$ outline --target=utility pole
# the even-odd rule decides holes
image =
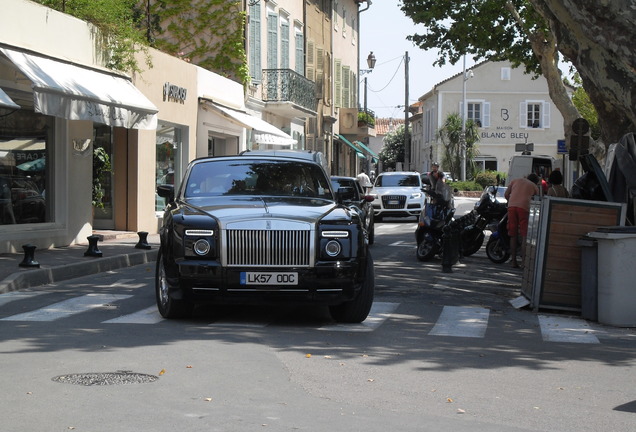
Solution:
[[[405,170],[410,170],[411,148],[410,144],[409,125],[409,60],[408,51],[406,51],[404,59],[405,69],[405,119],[404,126],[405,124],[404,135],[404,162]]]
[[[466,118],[467,114],[466,93],[466,83],[467,79],[466,74],[466,55],[463,56],[462,91],[462,127],[460,139],[461,153],[461,180],[464,181],[466,180]]]

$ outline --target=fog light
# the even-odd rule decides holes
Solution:
[[[340,254],[341,250],[341,246],[339,242],[335,240],[331,240],[326,244],[325,249],[326,254],[330,256],[331,257],[335,257]]]
[[[207,255],[210,250],[210,243],[205,239],[199,239],[194,243],[193,248],[194,252],[198,255],[203,256]]]

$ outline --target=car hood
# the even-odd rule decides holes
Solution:
[[[334,209],[337,205],[333,201],[321,199],[286,197],[256,197],[252,196],[246,197],[239,196],[225,197],[219,197],[194,198],[187,201],[188,210],[184,213],[204,213],[217,219],[223,225],[233,222],[260,219],[285,219],[311,223],[315,222]]]

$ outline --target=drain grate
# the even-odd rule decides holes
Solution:
[[[51,381],[62,383],[89,386],[102,386],[113,385],[134,384],[149,383],[158,380],[158,377],[153,375],[139,373],[135,373],[131,371],[117,371],[115,372],[66,374],[54,377]]]

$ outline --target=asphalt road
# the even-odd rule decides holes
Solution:
[[[4,398],[0,406],[3,431],[247,431],[251,430],[362,431],[599,431],[632,432],[636,423],[636,330],[605,327],[567,315],[516,309],[508,302],[518,296],[521,273],[489,262],[482,250],[453,268],[453,273],[442,273],[440,260],[422,264],[415,259],[414,220],[389,219],[376,227],[376,241],[372,248],[376,266],[376,299],[371,317],[361,325],[339,325],[332,322],[325,308],[293,307],[267,308],[235,307],[199,310],[193,319],[170,322],[159,317],[154,306],[153,265],[143,265],[20,292],[0,295],[0,384]],[[83,385],[93,379],[102,385]]]

